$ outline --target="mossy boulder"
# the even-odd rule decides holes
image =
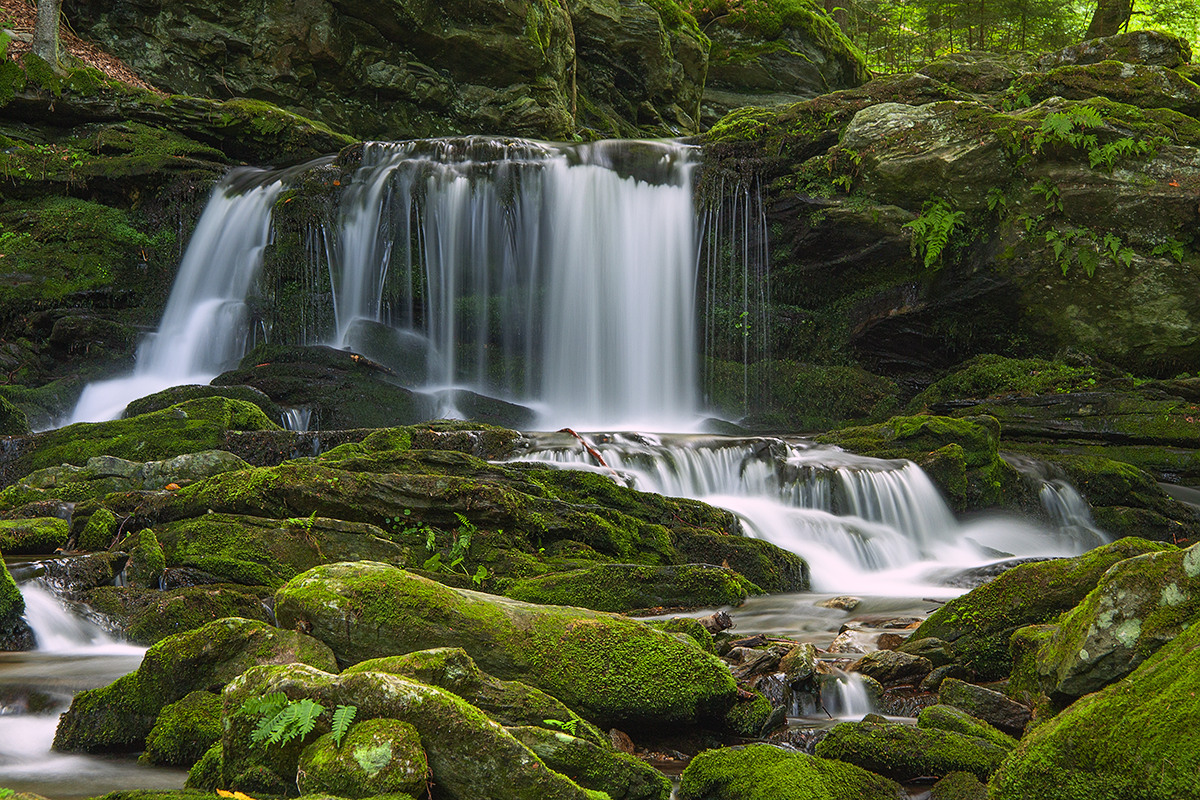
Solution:
[[[69,534],[69,525],[65,520],[55,517],[40,517],[30,519],[0,520],[0,552],[13,555],[50,554],[61,548],[65,548]]]
[[[972,670],[983,680],[1005,677],[1012,670],[1008,647],[1009,638],[1020,627],[1048,622],[1078,604],[1096,585],[1106,570],[1117,562],[1146,553],[1164,550],[1169,546],[1127,537],[1078,557],[1019,565],[936,610],[912,635],[913,640],[934,637],[952,644],[956,661]]]
[[[709,125],[734,108],[788,103],[864,83],[869,75],[862,55],[820,5],[802,0],[770,0],[751,10],[726,2],[711,3],[698,12],[698,21],[712,41],[707,77],[704,87],[704,111]]]
[[[505,729],[526,746],[550,768],[570,778],[582,787],[603,793],[616,800],[670,800],[672,783],[660,772],[639,758],[572,735],[568,732],[537,726],[520,727],[510,727]]]
[[[1147,553],[1118,563],[1104,573],[1097,585],[1078,606],[1059,620],[1059,626],[1036,656],[1045,691],[1060,702],[1094,692],[1127,675],[1151,655],[1200,619],[1200,544],[1186,549]]]
[[[309,739],[330,733],[332,710],[341,705],[355,705],[358,726],[375,719],[403,721],[416,730],[428,762],[430,778],[438,795],[458,800],[479,797],[508,800],[536,797],[552,800],[590,800],[584,790],[565,777],[549,769],[524,746],[478,709],[447,691],[381,672],[362,672],[338,676],[301,664],[253,667],[234,680],[225,690],[226,725],[222,737],[222,788],[251,792],[273,784],[287,786],[295,779],[305,746],[303,740],[264,750],[252,745],[250,735],[257,722],[252,715],[234,713],[249,699],[282,691],[290,700],[312,699],[328,710],[318,718]]]
[[[1107,60],[1089,64],[1066,65],[1049,69],[1044,72],[1023,75],[1013,83],[1012,91],[1024,94],[1035,103],[1051,97],[1081,100],[1102,96],[1117,102],[1143,108],[1168,109],[1193,117],[1200,116],[1200,87],[1174,70],[1159,66]]]
[[[224,582],[276,588],[305,570],[324,562],[370,560],[404,566],[414,562],[410,548],[390,541],[388,533],[376,526],[311,515],[277,520],[221,513],[211,513],[162,526],[158,533],[166,564],[172,567],[187,567],[201,570]]]
[[[86,519],[79,534],[76,538],[76,544],[79,549],[88,550],[106,550],[115,543],[118,530],[118,521],[116,515],[107,508],[99,507],[94,510]]]
[[[904,791],[897,783],[849,763],[821,758],[764,744],[753,744],[743,748],[726,748],[707,750],[693,758],[682,775],[678,797],[682,800],[894,800],[905,797]]]
[[[349,798],[357,798],[400,793],[418,795],[427,789],[426,777],[430,769],[417,730],[408,723],[392,719],[371,719],[354,725],[339,744],[331,733],[324,734],[303,750],[298,765],[296,783],[302,795],[326,793]]]
[[[161,410],[194,399],[217,396],[229,399],[250,402],[258,406],[269,419],[281,421],[282,411],[264,392],[249,386],[179,385],[131,401],[126,407],[123,417],[132,417]]]
[[[23,618],[25,607],[24,599],[17,585],[0,558],[0,651],[31,650],[37,645],[32,632]]]
[[[946,495],[951,507],[960,511],[1000,506],[1019,506],[1026,502],[1025,490],[1017,472],[999,457],[1000,424],[993,418],[984,415],[959,419],[936,416],[894,417],[882,424],[847,428],[817,436],[817,441],[824,444],[833,444],[856,453],[884,459],[910,459],[925,469]]]
[[[336,661],[327,646],[308,636],[271,627],[265,623],[231,617],[210,623],[195,631],[175,635],[150,647],[137,670],[108,686],[76,694],[69,709],[60,719],[53,746],[59,751],[126,752],[142,749],[162,709],[196,691],[220,691],[225,684],[254,664],[302,662],[333,670]]]
[[[0,492],[0,507],[52,499],[76,502],[101,498],[110,493],[162,489],[171,484],[182,486],[220,473],[244,468],[248,466],[240,457],[222,450],[210,450],[194,453],[187,453],[159,461],[137,462],[106,455],[92,456],[81,467],[69,464],[44,468],[27,475]]]
[[[539,689],[518,681],[505,681],[484,673],[463,648],[436,648],[402,655],[366,660],[345,669],[342,674],[347,675],[362,672],[382,672],[401,676],[449,691],[485,712],[492,719],[507,727],[554,726],[558,730],[567,730],[575,737],[604,747],[609,744],[608,735],[576,714],[560,701]]]
[[[0,395],[0,436],[21,436],[30,433],[29,423],[26,414],[19,408]]]
[[[955,678],[946,678],[938,688],[938,700],[940,704],[956,708],[1010,736],[1020,737],[1031,719],[1031,709],[1000,692]],[[996,743],[1004,744],[1003,740]]]
[[[1090,39],[1041,56],[1037,62],[1038,68],[1051,69],[1059,66],[1090,64],[1106,61],[1117,61],[1132,64],[1142,64],[1174,69],[1190,63],[1192,59],[1192,48],[1187,40],[1162,31],[1152,30],[1135,30],[1107,37]]]
[[[917,724],[919,728],[944,730],[984,739],[1010,751],[1017,746],[1017,740],[986,722],[973,716],[962,710],[948,705],[937,704],[922,709],[917,718]]]
[[[276,612],[281,626],[301,626],[331,646],[342,664],[437,647],[462,647],[484,669],[500,678],[520,680],[539,687],[600,724],[635,722],[653,725],[718,719],[734,700],[735,684],[726,666],[696,646],[634,620],[580,609],[534,605],[449,587],[384,564],[366,562],[318,567],[295,578],[276,593]]]
[[[586,569],[552,573],[518,581],[505,589],[504,594],[515,599],[533,603],[576,606],[601,611],[617,612],[656,607],[690,607],[740,605],[749,595],[762,593],[759,589],[733,570],[705,564],[692,564],[658,567],[622,564],[602,564]]]
[[[269,624],[273,618],[265,602],[270,594],[270,588],[214,583],[202,585],[187,586],[160,591],[156,588],[120,587],[105,584],[82,592],[81,597],[91,609],[103,616],[129,640],[142,645],[151,645],[177,634],[195,630],[215,621],[229,617],[252,619]]]
[[[237,369],[218,375],[212,382],[214,386],[249,386],[261,391],[281,406],[311,408],[310,427],[325,430],[356,428],[382,428],[415,423],[435,417],[436,407],[430,399],[397,385],[386,368],[352,353],[324,346],[290,347],[279,345],[261,345],[245,356]]]
[[[999,800],[1016,800],[1033,796],[1050,800],[1065,800],[1085,797],[1106,800],[1133,797],[1161,800],[1198,797],[1195,776],[1200,770],[1200,751],[1193,744],[1195,698],[1200,689],[1200,626],[1192,625],[1152,656],[1125,679],[1076,701],[1068,709],[1030,732],[992,780],[989,797]]]
[[[25,474],[49,467],[65,464],[84,466],[91,457],[108,456],[135,461],[149,461],[173,458],[182,454],[220,449],[228,431],[261,431],[280,430],[279,426],[267,418],[258,407],[248,402],[216,397],[188,401],[166,409],[127,419],[98,423],[79,423],[32,436],[16,462],[16,471]]]
[[[146,739],[145,750],[138,760],[148,763],[188,768],[200,760],[211,746],[220,740],[222,703],[220,695],[209,691],[195,691],[163,708]]]
[[[129,536],[120,546],[130,554],[125,569],[125,575],[130,585],[145,588],[158,588],[166,563],[162,549],[152,529],[144,529]]]
[[[975,775],[965,772],[955,772],[947,774],[930,788],[930,800],[987,800],[988,792],[986,784],[981,782]]]
[[[936,729],[916,728],[897,723],[845,722],[837,724],[816,746],[816,755],[844,761],[897,780],[906,780],[923,776],[940,776],[959,771],[970,772],[985,782],[1009,753],[1011,747],[1003,747],[989,740],[954,732]]]

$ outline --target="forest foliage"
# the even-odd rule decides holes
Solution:
[[[1200,2],[1193,0],[982,0],[815,0],[839,25],[865,57],[870,68],[878,74],[911,71],[927,61],[956,51],[979,50],[1004,53],[1049,51],[1084,40],[1100,8],[1127,18],[1120,30],[1150,28],[1168,31],[1200,45]],[[800,5],[796,0],[684,0],[683,4],[694,16],[703,30],[717,21],[725,25],[751,27],[769,34],[772,21],[788,16],[789,6]]]

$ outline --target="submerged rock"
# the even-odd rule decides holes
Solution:
[[[433,647],[462,647],[482,668],[499,677],[524,681],[544,690],[600,724],[634,721],[655,725],[718,720],[733,701],[736,685],[725,665],[696,646],[634,620],[580,609],[533,605],[462,589],[453,589],[384,564],[363,562],[318,567],[288,582],[276,595],[276,612],[281,626],[302,628],[331,646],[342,664],[351,665],[370,658],[408,653]]]

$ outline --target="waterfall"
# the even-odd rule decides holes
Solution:
[[[25,619],[34,633],[38,652],[61,654],[108,654],[139,655],[146,649],[114,641],[106,632],[90,621],[75,614],[50,592],[36,582],[27,582],[19,585],[25,604]]]
[[[250,169],[235,170],[214,188],[184,254],[157,333],[146,338],[138,348],[135,371],[131,376],[88,384],[77,404],[69,422],[99,421],[119,417],[129,401],[178,384],[206,383],[244,355],[247,333],[246,301],[269,240],[272,207],[283,186],[281,173]]]
[[[620,426],[675,430],[693,428],[698,416],[696,309],[697,234],[692,185],[693,147],[671,142],[605,142],[557,146],[521,139],[463,138],[363,145],[361,165],[338,181],[330,218],[311,225],[304,252],[328,265],[333,308],[323,339],[334,346],[354,349],[391,367],[405,385],[433,392],[459,387],[528,405],[542,412],[542,427]],[[215,189],[187,250],[158,331],[140,346],[134,376],[88,386],[75,411],[73,422],[116,417],[128,401],[170,385],[208,381],[243,355],[248,335],[246,304],[272,233],[272,206],[293,173],[237,171]],[[298,169],[326,168],[328,159]]]
[[[1076,555],[1105,542],[1102,532],[1081,535],[1073,526],[1040,526],[1028,520],[996,516],[959,524],[928,476],[913,462],[873,459],[795,439],[633,434],[598,434],[585,445],[570,434],[535,434],[521,459],[569,468],[594,469],[637,490],[702,500],[736,513],[747,536],[764,539],[803,557],[810,565],[813,591],[949,597],[962,592],[942,582],[957,571],[1014,557],[1046,557]],[[599,454],[605,466],[598,466],[589,448]]]
[[[861,675],[839,671],[821,683],[821,704],[826,712],[831,716],[838,719],[858,720],[875,711],[866,684]]]

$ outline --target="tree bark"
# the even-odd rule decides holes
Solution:
[[[38,0],[32,46],[32,51],[56,69],[59,69],[59,24],[61,13],[61,0]]]
[[[1128,22],[1133,12],[1133,0],[1097,0],[1097,5],[1085,38],[1089,39],[1116,35]]]

